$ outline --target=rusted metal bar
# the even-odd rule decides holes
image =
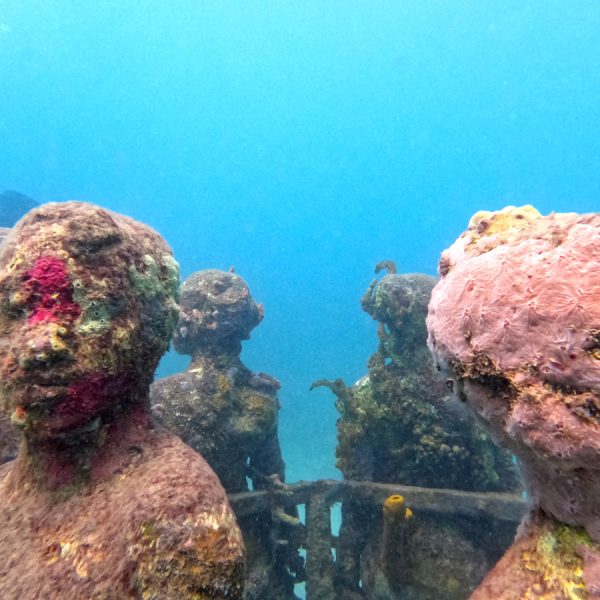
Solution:
[[[485,515],[502,521],[519,522],[526,509],[526,502],[520,495],[511,493],[491,492],[468,492],[456,490],[429,488],[358,481],[319,480],[312,482],[302,481],[279,489],[245,492],[228,495],[237,516],[244,516],[268,510],[281,499],[285,498],[295,504],[307,504],[314,495],[324,495],[327,504],[349,501],[382,504],[389,495],[400,494],[405,497],[407,504],[415,510],[447,515],[461,515],[471,517]]]
[[[367,482],[347,481],[344,500],[357,500],[368,501],[382,505],[386,498],[397,493],[404,496],[406,503],[416,511],[422,511],[446,515],[458,515],[470,517],[474,517],[483,515],[504,521],[519,522],[526,510],[526,503],[522,496],[514,493],[496,492],[469,492],[457,490],[429,488],[389,484],[383,484]]]
[[[334,565],[332,553],[330,506],[324,494],[314,494],[306,505],[306,561],[305,565],[306,575],[306,589],[307,597],[323,600],[335,600],[334,585]]]

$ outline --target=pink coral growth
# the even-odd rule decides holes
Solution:
[[[62,428],[84,422],[98,415],[115,404],[120,399],[131,393],[135,383],[130,374],[112,375],[101,373],[93,373],[70,384],[67,391],[67,395],[53,408],[52,415],[55,424]]]
[[[600,216],[584,216],[575,222],[571,217],[559,244],[554,236],[543,237],[542,223],[538,222],[532,232],[536,237],[526,238],[521,230],[517,237],[481,253],[469,248],[470,238],[464,235],[443,255],[442,262],[452,265],[433,292],[428,321],[431,344],[437,357],[442,363],[452,357],[466,363],[471,362],[477,353],[485,353],[500,370],[513,371],[520,379],[541,376],[545,382],[585,389],[591,386],[600,391],[600,362],[590,350],[589,331],[600,330],[600,270],[597,265],[600,254]],[[553,231],[560,220],[560,214],[542,218]]]
[[[513,227],[506,209],[491,216],[489,229],[482,233],[472,226],[443,254],[440,262],[442,278],[433,290],[427,321],[430,349],[438,365],[456,380],[460,394],[488,426],[493,436],[519,457],[532,503],[567,524],[584,526],[595,541],[600,542],[600,377],[600,214],[578,215],[573,213],[534,217]]]
[[[24,284],[30,295],[28,305],[30,312],[28,320],[30,324],[48,321],[59,321],[66,318],[70,321],[78,317],[81,313],[81,307],[73,301],[72,288],[64,262],[54,257],[42,257],[37,259],[34,265],[24,276]]]

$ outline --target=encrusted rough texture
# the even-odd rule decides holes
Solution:
[[[32,491],[27,479],[17,479],[9,473],[20,463],[4,465],[0,471],[0,498],[2,503],[0,555],[0,595],[3,599],[46,598],[100,599],[161,598],[177,600],[182,598],[213,599],[242,598],[243,563],[240,554],[241,539],[233,515],[215,475],[193,450],[165,430],[142,427],[132,436],[128,435],[128,446],[117,449],[126,456],[107,478],[57,501],[56,494],[46,490]]]
[[[396,275],[394,264],[389,261],[380,264],[391,272],[378,281],[374,280],[361,300],[363,307],[378,323],[379,349],[369,360],[369,373],[350,388],[340,380],[314,382],[330,387],[337,397],[336,405],[339,410],[337,464],[347,479],[464,490],[520,490],[520,481],[510,454],[498,448],[451,393],[445,381],[436,370],[427,347],[425,320],[430,295],[437,279],[423,274]],[[409,526],[386,527],[381,512],[363,503],[344,502],[342,527],[338,547],[338,594],[342,597],[363,593],[367,598],[414,600],[461,600],[473,589],[510,543],[513,531],[505,525],[491,520],[460,518],[423,513],[418,505],[410,507],[416,514]]]
[[[156,363],[167,346],[177,317],[178,268],[165,241],[153,230],[128,218],[91,205],[71,202],[45,205],[30,212],[15,227],[0,249],[0,401],[14,424],[21,428],[23,441],[17,458],[0,469],[0,531],[0,597],[5,598],[143,599],[158,598],[243,598],[243,543],[223,489],[205,461],[173,435],[151,421],[148,389]]]
[[[386,544],[387,530],[386,518],[372,518],[371,525],[377,531],[377,535],[370,535],[363,551],[361,574],[362,585],[369,600],[464,600],[490,567],[490,559],[497,559],[497,547],[502,542],[510,543],[510,535],[504,530],[499,530],[496,523],[483,521],[477,522],[454,518],[444,520],[419,513],[417,508],[416,517],[389,533],[393,552],[387,552]],[[486,526],[493,529],[497,537],[499,533],[502,541],[483,535]],[[484,548],[484,542],[490,542],[490,548]]]
[[[0,416],[0,464],[13,459],[16,457],[21,439],[21,434],[12,424],[9,415],[2,413]]]
[[[254,301],[244,280],[233,272],[225,272],[213,269],[208,269],[193,274],[187,278],[182,287],[182,295],[178,322],[173,341],[175,349],[180,353],[195,356],[200,353],[221,353],[226,349],[239,354],[239,343],[243,340],[249,339],[251,331],[260,323],[264,315],[263,307]]]
[[[425,317],[431,291],[436,282],[435,278],[419,274],[402,275],[391,273],[372,283],[362,300],[363,308],[379,321],[379,349],[369,360],[369,373],[351,387],[345,387],[342,382],[316,382],[329,385],[337,396],[337,407],[341,415],[338,425],[337,465],[347,479],[364,479],[372,481],[469,490],[502,490],[517,489],[521,484],[509,454],[498,449],[462,406],[454,399],[444,380],[436,371],[426,344]]]
[[[174,343],[177,352],[192,355],[191,364],[185,372],[158,380],[151,387],[151,399],[155,416],[202,455],[214,469],[228,492],[237,492],[248,489],[247,476],[252,479],[255,487],[260,488],[271,474],[283,477],[284,468],[277,436],[278,390],[280,386],[277,380],[263,373],[253,373],[240,361],[241,341],[248,338],[251,330],[262,320],[263,308],[255,303],[244,280],[236,274],[215,270],[204,270],[191,275],[180,288],[180,311]]]
[[[482,584],[471,596],[471,600],[514,599],[556,600],[593,600],[599,597],[598,589],[595,583],[600,565],[598,559],[600,547],[592,541],[586,531],[582,528],[571,527],[548,518],[541,514],[533,513],[521,527],[516,541],[488,575]]]
[[[437,364],[456,382],[455,389],[487,426],[494,437],[518,456],[533,511],[541,509],[536,528],[543,530],[556,521],[574,528],[585,528],[593,545],[575,545],[575,552],[585,557],[584,577],[589,598],[600,595],[600,569],[590,567],[600,559],[595,545],[600,541],[600,215],[554,214],[542,216],[530,206],[518,208],[510,207],[496,213],[477,213],[464,234],[440,257],[441,280],[433,291],[428,318],[429,344]],[[507,583],[505,594],[493,598],[517,598],[509,584],[520,570],[519,564],[522,539],[488,578],[484,588],[489,590],[494,578],[504,578]],[[525,585],[555,585],[553,572],[542,564],[527,571]],[[524,528],[523,535],[537,536],[535,527]],[[552,598],[577,597],[557,592]],[[540,517],[552,522],[539,524]]]
[[[263,319],[263,308],[254,301],[244,280],[234,273],[212,270],[205,270],[192,274],[181,287],[179,320],[174,341],[175,347],[180,353],[191,354],[193,360],[186,371],[154,382],[151,387],[152,412],[168,428],[201,454],[215,471],[228,492],[248,491],[248,480],[254,489],[266,489],[285,480],[284,469],[277,432],[279,382],[264,373],[253,373],[240,361],[241,341],[249,338],[251,330]],[[282,600],[294,598],[292,573],[300,570],[303,565],[295,543],[279,544],[275,540],[291,538],[291,532],[288,525],[273,519],[270,512],[239,520],[247,547],[246,600]],[[282,513],[296,517],[295,506],[280,507]]]

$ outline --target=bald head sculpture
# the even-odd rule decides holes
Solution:
[[[127,217],[85,203],[70,202],[37,207],[20,220],[0,248],[0,403],[4,412],[22,433],[22,446],[16,459],[0,468],[0,529],[0,563],[15,565],[0,580],[1,598],[125,598],[242,597],[243,544],[223,489],[205,461],[173,435],[154,423],[150,414],[148,391],[157,362],[168,346],[177,317],[178,267],[166,242],[152,229]]]

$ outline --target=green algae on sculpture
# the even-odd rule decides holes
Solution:
[[[336,407],[341,416],[338,423],[337,465],[346,478],[468,490],[503,490],[519,488],[519,478],[509,453],[499,450],[485,431],[480,428],[453,397],[445,382],[436,371],[427,347],[425,320],[430,293],[436,282],[435,278],[420,274],[402,275],[393,273],[371,283],[361,302],[364,310],[379,321],[377,351],[368,361],[369,372],[354,385],[347,388],[340,379],[330,383],[322,380],[312,385],[327,385],[336,395]]]
[[[338,443],[336,451],[337,463],[345,478],[428,487],[468,490],[520,490],[519,479],[510,454],[499,450],[462,407],[435,368],[426,344],[425,320],[429,298],[436,278],[418,274],[399,275],[390,261],[380,266],[392,271],[380,280],[372,282],[362,299],[362,307],[378,321],[378,349],[368,360],[368,373],[352,386],[346,386],[341,379],[316,381],[311,387],[322,385],[329,387],[336,396]],[[514,532],[511,527],[497,522],[420,513],[418,505],[412,507],[417,515],[409,543],[402,528],[392,535],[381,514],[361,502],[344,502],[339,545],[341,550],[340,581],[344,582],[344,595],[363,594],[374,600],[463,600],[511,542]],[[386,534],[385,548],[402,547],[403,561],[390,552],[382,562],[381,545]],[[402,565],[403,574],[396,572],[392,564]]]
[[[89,204],[73,202],[44,205],[22,218],[0,248],[0,346],[5,350],[0,358],[0,395],[4,411],[21,430],[22,442],[17,459],[0,467],[0,530],[0,563],[8,566],[0,580],[0,596],[7,600],[26,598],[85,598],[91,600],[138,598],[178,599],[184,597],[239,600],[243,597],[243,543],[223,487],[202,458],[151,418],[148,390],[154,369],[170,338],[177,309],[173,265],[168,245],[155,231],[128,218]],[[152,291],[142,295],[128,276],[130,266],[143,273],[152,265]],[[151,541],[149,523],[157,536]]]

